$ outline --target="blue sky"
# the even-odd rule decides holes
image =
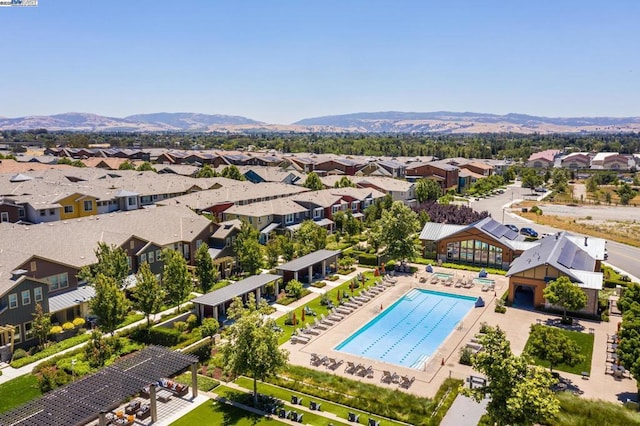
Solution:
[[[290,123],[306,117],[366,111],[465,111],[503,113],[513,112],[552,116],[608,115],[613,116],[640,116],[640,1],[490,1],[265,0],[253,1],[41,0],[38,8],[0,8],[1,69],[0,88],[0,116],[9,117],[79,111],[119,117],[139,113],[181,111],[241,115],[271,123]]]

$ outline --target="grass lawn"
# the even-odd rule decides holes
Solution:
[[[325,306],[321,305],[321,297],[317,297],[311,301],[295,310],[296,316],[299,321],[302,317],[302,311],[306,305],[312,310],[315,311],[318,317],[322,314],[328,315],[329,309]],[[284,314],[282,317],[278,318],[276,322],[284,331],[280,337],[279,342],[281,344],[289,340],[294,330],[294,326],[284,324],[288,316]],[[338,292],[342,295],[345,291],[349,292],[349,281],[348,281],[330,290],[326,294],[335,305]],[[365,282],[365,287],[368,287],[374,284],[376,280],[371,270],[364,273],[366,281]],[[305,322],[312,323],[315,319],[311,316],[305,316]],[[354,290],[354,294],[357,294],[364,289],[360,287]],[[299,328],[303,325],[299,323],[296,328]]]
[[[0,385],[0,412],[8,411],[31,400],[41,396],[41,394],[36,376],[29,374],[15,378]]]
[[[276,420],[260,416],[220,402],[210,400],[201,405],[176,421],[170,425],[175,426],[210,425],[235,425],[240,426],[271,425],[284,424]]]
[[[204,391],[210,391],[219,385],[218,381],[209,377],[198,374],[198,389]],[[179,376],[175,377],[175,381],[176,381],[185,385],[191,386],[192,381],[191,376],[192,373],[189,371],[184,373]]]
[[[567,392],[562,392],[557,395],[561,405],[561,410],[549,424],[556,426],[607,425],[640,425],[640,413],[632,411],[618,404],[599,400],[590,400],[581,398],[573,395]]]
[[[576,342],[581,349],[580,352],[584,357],[584,361],[572,367],[562,364],[554,366],[554,370],[562,371],[579,375],[583,372],[589,372],[590,374],[594,342],[594,335],[591,334],[559,329],[567,337]],[[535,364],[548,368],[549,368],[549,362],[533,357]],[[529,342],[528,340],[525,347],[526,352]]]
[[[351,412],[361,415],[361,421],[366,422],[370,414],[365,412],[344,406],[332,403],[326,400],[317,398],[298,392],[292,391],[288,389],[282,388],[266,383],[258,382],[258,392],[266,395],[273,396],[286,402],[291,400],[292,395],[303,398],[303,404],[308,407],[310,401],[313,400],[322,404],[321,409],[323,411],[332,413],[345,420],[348,418],[348,413]],[[235,383],[249,390],[253,390],[253,380],[245,377],[241,377],[236,379]],[[382,420],[381,423],[392,425],[405,425],[402,423],[396,422],[374,416],[370,416],[378,420]]]
[[[341,425],[347,426],[349,423],[345,422],[343,423],[323,416],[318,414],[312,413],[302,410],[295,406],[289,403],[285,403],[282,407],[286,410],[291,410],[296,411],[299,413],[304,413],[303,422],[305,424],[310,424],[316,426]],[[253,398],[252,394],[241,392],[235,389],[230,388],[223,386],[221,386],[216,389],[217,394],[231,400],[237,401],[248,405],[248,404],[252,402]],[[278,415],[273,415],[274,419]]]

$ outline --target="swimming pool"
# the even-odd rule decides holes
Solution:
[[[347,353],[412,368],[421,369],[455,327],[473,307],[477,298],[473,297],[420,289],[413,289],[342,342],[334,349]]]

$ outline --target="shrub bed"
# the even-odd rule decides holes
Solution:
[[[276,302],[277,303],[285,306],[290,304],[296,301],[301,299],[307,295],[311,293],[311,291],[305,288],[302,291],[300,298],[296,299],[296,298],[290,296],[286,296],[278,299]]]
[[[311,285],[312,287],[317,288],[322,288],[326,286],[326,283],[322,281],[318,281],[320,282],[313,282]]]
[[[25,357],[18,360],[12,361],[10,365],[14,368],[19,368],[29,364],[40,360],[77,345],[84,343],[89,340],[91,334],[84,334],[78,335],[70,338],[51,345],[48,347],[30,356]]]
[[[329,281],[332,281],[333,282],[338,280],[340,278],[336,275],[332,275],[325,278],[325,279]]]

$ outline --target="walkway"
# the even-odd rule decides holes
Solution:
[[[489,400],[485,399],[479,403],[469,397],[459,394],[454,401],[452,405],[442,420],[439,426],[477,425],[485,412]]]

